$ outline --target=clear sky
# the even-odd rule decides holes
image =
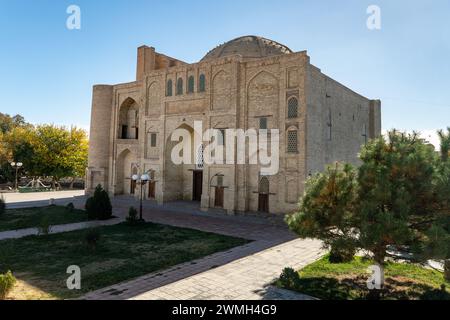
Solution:
[[[74,125],[89,129],[92,85],[101,83],[110,84],[133,81],[135,77],[137,47],[144,44],[154,46],[158,51],[188,62],[197,62],[208,51],[217,45],[241,35],[258,35],[281,42],[295,51],[307,50],[313,64],[330,76],[365,96],[382,99],[383,129],[395,128],[428,132],[450,125],[450,0],[421,1],[381,0],[302,1],[298,0],[275,1],[263,0],[182,1],[132,0],[0,0],[0,112],[12,114],[21,113],[29,122]],[[73,3],[81,8],[81,30],[66,29],[67,7]],[[373,4],[381,7],[381,30],[369,30],[366,25],[368,6]]]

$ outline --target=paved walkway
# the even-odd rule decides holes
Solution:
[[[65,204],[70,202],[74,202],[81,201],[85,199],[84,194],[84,190],[68,190],[66,191],[38,192],[22,193],[0,193],[0,195],[4,198],[7,208],[11,209],[15,208],[32,207],[36,207],[45,206],[49,205],[49,199],[55,199],[55,204]]]
[[[237,300],[254,300],[265,299],[300,300],[313,299],[308,296],[277,288],[271,285],[285,267],[289,266],[298,269],[314,261],[323,255],[320,242],[316,240],[303,240],[297,239],[260,251],[259,250],[267,247],[268,243],[264,244],[263,241],[257,241],[245,246],[239,247],[224,253],[218,253],[193,262],[182,264],[161,272],[157,272],[140,277],[134,280],[122,283],[89,293],[82,299],[105,300],[127,299],[140,300],[201,300],[214,299]]]

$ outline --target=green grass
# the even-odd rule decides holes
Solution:
[[[316,297],[320,299],[335,300],[345,300],[366,299],[369,292],[367,288],[366,282],[369,277],[368,266],[375,264],[371,260],[360,257],[356,257],[352,262],[346,263],[330,263],[327,255],[321,259],[307,266],[298,272],[300,279],[297,285],[293,288],[286,288]],[[382,294],[382,299],[392,300],[429,299],[450,299],[450,283],[445,281],[442,273],[432,269],[425,268],[417,264],[405,263],[397,263],[389,262],[385,267],[385,289]],[[447,290],[444,292],[440,290],[441,284],[445,284]],[[276,284],[280,287],[284,287],[278,279]]]
[[[60,298],[72,298],[93,290],[98,289],[156,271],[165,269],[175,265],[248,243],[247,240],[193,230],[150,223],[133,226],[123,223],[118,225],[97,228],[101,235],[99,243],[94,250],[86,244],[85,237],[87,230],[41,236],[33,236],[20,239],[0,241],[0,273],[10,269],[18,279],[38,288],[53,297]],[[66,268],[71,265],[78,265],[81,269],[81,283],[82,289],[78,291],[71,291],[66,288]]]
[[[5,213],[0,216],[0,232],[2,231],[15,230],[25,228],[38,227],[43,219],[46,219],[50,225],[66,224],[87,221],[87,213],[82,210],[75,209],[71,212],[63,206],[48,206],[47,207],[35,208],[7,209]]]

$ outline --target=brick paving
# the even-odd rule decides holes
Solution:
[[[304,240],[296,239],[285,243],[267,248],[270,244],[257,241],[224,253],[218,253],[196,261],[179,265],[165,271],[152,273],[133,280],[92,292],[84,296],[83,299],[101,300],[106,299],[110,300],[121,299],[146,300],[202,300],[213,299],[236,300],[283,299],[303,300],[312,298],[308,296],[276,288],[270,284],[280,275],[282,269],[289,266],[298,269],[316,260],[324,254],[319,241],[315,240]]]

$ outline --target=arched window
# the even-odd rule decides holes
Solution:
[[[298,116],[298,99],[295,97],[293,97],[288,100],[288,111],[287,109],[288,118],[297,118]]]
[[[183,82],[182,78],[178,78],[177,83],[177,87],[176,94],[178,95],[182,95],[183,93]]]
[[[201,74],[199,77],[199,92],[204,92],[206,87],[206,79],[204,74]]]
[[[188,93],[193,93],[194,91],[194,78],[193,76],[189,76],[188,81]]]
[[[259,188],[258,192],[261,194],[269,194],[269,182],[268,178],[264,176],[264,177],[261,178],[259,184]]]
[[[169,79],[167,82],[167,86],[166,93],[167,96],[172,96],[172,89],[173,87],[172,80]]]
[[[297,130],[289,130],[287,133],[287,152],[290,153],[297,153],[298,151],[298,137]]]

